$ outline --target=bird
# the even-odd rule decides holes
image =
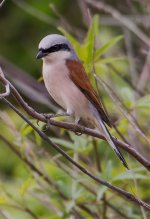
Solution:
[[[69,41],[65,36],[58,34],[51,34],[44,37],[40,42],[38,48],[38,52],[36,58],[43,60],[42,72],[45,85],[50,95],[55,101],[56,103],[64,109],[64,113],[56,114],[56,116],[73,116],[75,119],[75,123],[80,123],[80,121],[85,121],[85,123],[90,125],[99,131],[103,130],[106,139],[109,144],[115,152],[118,158],[119,158],[126,169],[129,169],[126,161],[111,135],[107,126],[112,127],[112,125],[108,116],[98,95],[94,89],[88,77],[84,67],[76,53],[75,50]]]

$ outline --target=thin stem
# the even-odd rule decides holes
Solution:
[[[102,184],[102,185],[106,186],[112,190],[118,193],[121,197],[125,198],[130,201],[135,203],[136,204],[144,207],[145,208],[150,210],[150,205],[144,202],[130,193],[125,191],[122,189],[117,187],[106,181],[101,179],[90,172],[85,168],[78,163],[73,160],[63,149],[53,142],[50,139],[46,134],[41,131],[30,122],[24,115],[20,113],[20,111],[11,104],[7,99],[3,98],[4,102],[8,104],[10,108],[11,108],[29,125],[37,132],[39,136],[56,150],[62,155],[75,166],[79,169],[85,174],[98,183]]]
[[[66,122],[58,121],[51,119],[50,122],[51,125],[66,129],[71,131],[89,135],[95,137],[102,139],[106,141],[106,139],[104,135],[99,132],[95,131],[95,130],[78,125]],[[9,82],[9,84],[11,89],[11,91],[14,96],[19,103],[28,114],[39,121],[41,121],[47,123],[47,119],[41,114],[37,112],[24,101],[22,97],[13,85]],[[146,168],[150,171],[150,161],[145,158],[136,150],[134,146],[126,143],[122,141],[115,138],[114,139],[114,140],[118,147],[120,147],[126,151],[130,154]],[[5,85],[8,83],[8,82],[1,74],[0,76],[0,80],[4,86]]]
[[[6,0],[2,0],[0,4],[0,9],[2,7]]]
[[[150,41],[149,37],[134,23],[126,17],[125,17],[117,10],[113,7],[101,1],[89,0],[85,0],[89,5],[95,8],[99,11],[102,10],[107,13],[111,14],[111,16],[118,20],[121,23],[137,36],[149,47]]]

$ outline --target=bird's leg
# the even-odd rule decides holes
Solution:
[[[50,127],[50,119],[52,118],[64,116],[71,116],[74,114],[71,112],[63,112],[65,113],[53,114],[44,114],[42,115],[46,118],[47,122],[47,126]]]
[[[75,124],[78,125],[81,119],[80,117],[76,117],[75,120]]]
[[[75,120],[75,122],[74,133],[79,136],[82,135],[82,132],[79,132],[77,131],[77,127],[81,119],[80,117],[76,117]]]

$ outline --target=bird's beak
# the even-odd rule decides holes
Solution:
[[[36,59],[40,59],[47,55],[48,53],[45,52],[41,50],[39,50],[37,54]]]
[[[39,59],[43,57],[43,51],[41,50],[39,50],[37,54],[36,59]]]

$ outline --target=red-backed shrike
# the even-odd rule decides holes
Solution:
[[[103,129],[106,138],[108,142],[113,149],[116,153],[118,157],[126,168],[128,169],[128,166],[118,147],[117,146],[114,141],[106,126],[106,123],[110,128],[111,126],[109,119],[97,94],[93,88],[88,78],[84,68],[82,64],[78,58],[72,46],[69,42],[64,36],[56,34],[52,34],[47,36],[42,39],[39,45],[39,50],[37,55],[37,59],[42,58],[43,62],[43,76],[46,87],[49,93],[52,97],[66,112],[61,114],[63,116],[74,116],[77,123],[80,119],[88,124],[90,124],[95,128],[99,129],[99,130]]]

